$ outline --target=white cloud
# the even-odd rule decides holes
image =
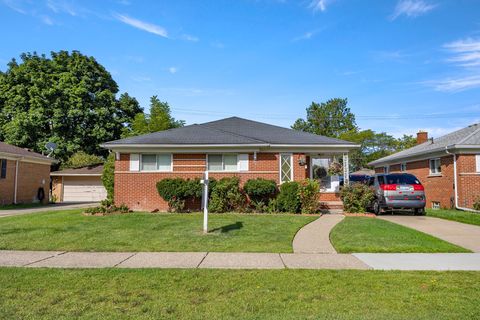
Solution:
[[[437,91],[450,92],[458,92],[470,89],[476,88],[480,88],[480,75],[470,75],[472,76],[467,76],[451,78],[447,78],[438,80],[432,80],[423,82],[425,84],[432,87]]]
[[[467,38],[448,43],[442,46],[454,54],[455,55],[451,58],[447,61],[453,62],[457,62],[461,66],[465,67],[469,67],[480,66],[480,39]]]
[[[74,6],[73,3],[65,0],[48,0],[46,4],[49,9],[56,13],[66,13],[72,16],[77,16],[78,14],[77,10]]]
[[[434,9],[438,5],[428,3],[422,0],[399,0],[395,8],[394,13],[390,17],[391,20],[394,20],[403,15],[411,18],[420,16]]]
[[[48,25],[52,25],[54,24],[53,20],[48,16],[45,15],[41,16],[41,18],[42,22]]]
[[[14,0],[2,0],[3,4],[13,10],[19,13],[23,14],[27,14],[27,12],[22,6],[22,2],[24,1]]]
[[[309,8],[313,10],[315,12],[319,11],[323,12],[326,11],[327,7],[330,3],[334,1],[335,0],[312,0],[309,5]]]
[[[174,74],[178,72],[178,69],[177,68],[172,66],[173,67],[169,67],[168,69],[169,73]]]
[[[187,34],[183,34],[181,37],[181,39],[188,41],[194,42],[198,42],[199,40],[199,38],[198,37]]]
[[[162,27],[151,23],[146,22],[127,16],[128,15],[115,14],[114,17],[118,20],[126,24],[141,30],[163,37],[168,38],[168,34],[166,30]]]

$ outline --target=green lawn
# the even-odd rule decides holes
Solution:
[[[411,272],[300,270],[269,270],[257,271],[235,270],[170,270],[140,269],[134,270],[110,269],[92,270],[54,269],[0,268],[0,319],[231,319],[464,319],[478,319],[480,315],[480,272]]]
[[[436,210],[429,209],[427,212],[427,216],[431,216],[459,222],[469,224],[476,225],[480,225],[480,214],[478,213],[469,212],[456,210]]]
[[[334,227],[330,234],[331,241],[336,250],[341,253],[364,252],[414,252],[423,253],[446,252],[470,252],[470,251],[421,232],[379,219],[362,217],[347,217]]]
[[[16,204],[4,205],[0,205],[0,210],[21,209],[28,208],[34,208],[43,206],[43,204],[39,203],[29,203],[27,204]]]
[[[317,218],[309,216],[277,215],[215,214],[209,214],[209,228],[210,232],[207,236],[202,233],[203,214],[166,214],[134,213],[99,217],[82,215],[81,210],[69,210],[2,218],[0,222],[0,249],[37,250],[94,251],[221,251],[230,252],[234,251],[253,252],[292,252],[292,241],[295,234],[301,227]]]

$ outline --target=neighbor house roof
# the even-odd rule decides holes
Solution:
[[[56,160],[38,153],[30,151],[29,150],[12,145],[0,141],[0,158],[6,155],[19,160],[23,159],[38,160],[44,162],[52,162],[50,163],[56,162]]]
[[[434,139],[430,139],[423,143],[413,147],[388,156],[369,163],[369,165],[374,166],[398,162],[412,158],[418,157],[423,155],[426,156],[430,154],[441,152],[445,152],[445,150],[453,151],[458,150],[480,149],[480,123],[478,123]]]
[[[58,171],[51,172],[50,176],[101,176],[103,171],[103,166],[102,164],[98,164],[96,165],[88,166],[77,168],[69,168]]]
[[[355,147],[355,144],[347,141],[331,138],[268,124],[236,117],[232,117],[216,121],[199,124],[195,124],[179,128],[108,142],[102,145],[107,148],[118,146],[133,145],[187,146],[207,146],[211,145],[242,146],[250,146],[265,147],[274,145],[278,146],[283,145],[287,146],[306,145],[322,146],[323,145],[334,145]]]

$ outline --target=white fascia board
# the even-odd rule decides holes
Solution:
[[[11,160],[17,160],[21,162],[35,163],[42,164],[47,164],[52,165],[50,164],[55,163],[59,162],[55,159],[46,159],[34,157],[16,155],[10,153],[0,152],[0,158]]]

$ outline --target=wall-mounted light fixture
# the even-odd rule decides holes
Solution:
[[[306,161],[305,157],[300,157],[298,160],[299,165],[302,166],[306,165]]]

